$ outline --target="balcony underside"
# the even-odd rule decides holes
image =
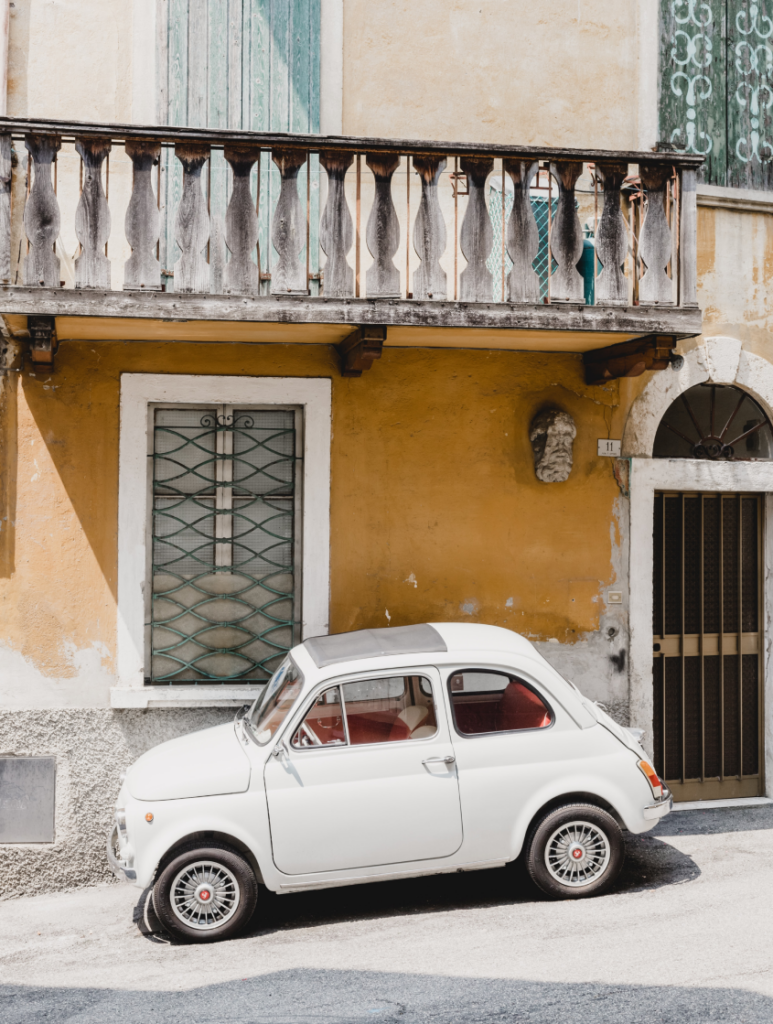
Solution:
[[[34,315],[55,316],[58,340],[197,341],[229,342],[338,343],[358,326],[386,325],[388,346],[467,348],[583,353],[601,349],[649,334],[672,335],[675,339],[695,336],[702,331],[701,311],[696,307],[656,306],[589,306],[560,303],[545,304],[473,303],[395,299],[342,299],[300,296],[274,296],[266,297],[11,287],[0,288],[0,310],[12,335],[26,329],[23,317]],[[304,325],[317,327],[314,331],[298,329]]]

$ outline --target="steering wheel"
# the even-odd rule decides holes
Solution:
[[[305,738],[309,743],[303,745],[317,746],[322,745],[321,741],[307,722],[305,720],[300,727],[299,731],[304,739]]]

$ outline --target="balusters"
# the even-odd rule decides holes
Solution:
[[[320,244],[327,257],[324,273],[324,295],[331,297],[344,298],[354,296],[354,272],[347,259],[354,237],[352,217],[346,200],[345,189],[346,174],[353,161],[354,154],[350,152],[320,152],[319,159],[328,176],[328,191],[326,204],[320,224]]]
[[[281,186],[279,198],[275,211],[272,232],[272,243],[278,255],[278,261],[272,270],[272,293],[293,293],[307,294],[308,284],[305,264],[301,262],[300,255],[306,245],[306,226],[300,201],[297,178],[300,170],[306,161],[306,152],[293,149],[275,149],[272,153],[272,159],[279,169],[281,178]]]
[[[201,188],[201,172],[209,156],[210,149],[208,145],[196,143],[176,143],[175,154],[183,168],[183,189],[175,220],[175,239],[181,251],[181,255],[174,265],[174,287],[176,292],[208,292],[210,280],[209,266],[202,253],[209,239],[210,230],[207,203]]]
[[[557,264],[556,272],[551,278],[551,301],[560,301],[584,303],[584,280],[576,267],[583,253],[583,234],[576,208],[575,187],[584,167],[581,162],[559,161],[551,165],[551,171],[558,183],[559,196],[550,238],[550,251]]]
[[[673,243],[671,231],[667,220],[665,207],[667,182],[671,174],[671,166],[666,164],[642,164],[639,171],[647,193],[647,212],[641,229],[639,251],[646,269],[639,283],[639,303],[673,303],[673,284],[665,270],[673,256]]]
[[[508,280],[508,301],[536,303],[540,301],[540,279],[532,264],[539,253],[539,232],[530,198],[530,184],[538,168],[538,162],[527,160],[505,159],[505,169],[513,182],[514,190],[513,206],[507,224],[506,241],[508,253],[513,264]]]
[[[445,300],[447,296],[447,274],[440,266],[439,261],[445,251],[447,238],[444,218],[441,211],[438,196],[438,183],[446,164],[446,156],[414,156],[413,166],[420,176],[422,185],[422,196],[414,227],[414,248],[421,261],[413,276],[413,298],[418,299],[428,299]]]
[[[460,169],[467,177],[468,201],[460,232],[459,244],[467,263],[459,278],[461,302],[490,302],[493,294],[493,276],[486,264],[493,246],[493,230],[485,200],[485,186],[489,173],[493,170],[494,158],[463,157],[460,162]]]
[[[25,145],[33,161],[33,175],[32,186],[24,210],[24,225],[30,248],[24,262],[24,283],[28,286],[60,287],[60,261],[53,249],[60,230],[60,212],[52,180],[52,163],[61,145],[61,140],[58,136],[26,135]]]
[[[111,264],[105,253],[105,247],[110,235],[111,219],[108,205],[102,183],[102,166],[111,149],[110,139],[90,138],[76,138],[75,147],[83,162],[83,174],[82,187],[75,217],[75,232],[81,246],[81,253],[75,260],[75,288],[94,288],[110,290],[111,285]]]
[[[255,252],[259,234],[259,223],[250,185],[252,170],[255,164],[260,158],[260,149],[255,147],[226,146],[224,152],[225,158],[232,168],[232,191],[225,218],[225,240],[232,257],[225,267],[225,292],[236,294],[259,294],[259,269],[252,257]]]
[[[628,282],[622,269],[628,250],[627,226],[620,207],[620,194],[628,169],[627,163],[601,162],[596,164],[596,172],[603,183],[603,209],[600,221],[596,228],[596,238],[595,253],[603,266],[596,279],[595,302],[602,305],[628,305]]]
[[[392,260],[399,247],[400,237],[399,223],[393,202],[391,189],[392,177],[400,162],[399,153],[367,154],[366,163],[373,173],[375,181],[374,198],[366,230],[366,243],[374,261],[366,273],[367,297],[400,298],[400,275]]]
[[[11,279],[11,195],[12,173],[12,143],[10,134],[0,134],[0,284],[9,284]]]
[[[698,305],[697,290],[697,173],[695,169],[685,168],[681,171],[680,180],[679,203],[679,301],[682,306],[694,307]]]
[[[160,216],[152,185],[152,171],[160,160],[161,148],[160,143],[126,140],[125,151],[133,165],[132,194],[127,208],[125,220],[125,235],[133,253],[124,265],[124,290],[142,289],[161,290],[160,267],[155,250],[160,231]]]

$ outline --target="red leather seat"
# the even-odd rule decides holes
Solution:
[[[550,716],[544,704],[538,695],[518,681],[511,681],[506,688],[497,709],[496,724],[496,731],[506,731],[524,729],[542,728],[550,724]]]

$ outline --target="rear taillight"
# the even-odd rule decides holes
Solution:
[[[663,786],[657,774],[652,766],[644,760],[639,760],[638,766],[648,780],[655,799],[661,799],[663,795]]]

